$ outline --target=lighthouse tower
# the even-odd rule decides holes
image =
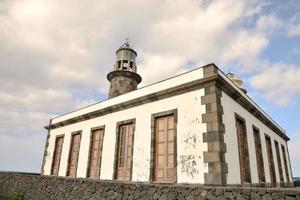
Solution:
[[[142,78],[141,77],[137,72],[137,67],[135,61],[137,54],[129,45],[128,41],[126,41],[116,52],[117,59],[112,72],[110,72],[107,76],[108,81],[110,81],[109,99],[137,89],[137,85],[141,82]]]

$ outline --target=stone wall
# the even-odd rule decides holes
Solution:
[[[79,199],[160,199],[186,199],[190,200],[197,199],[292,199],[300,200],[300,189],[294,188],[290,189],[272,188],[255,188],[223,187],[212,187],[196,185],[181,185],[177,184],[173,185],[165,185],[141,183],[131,183],[107,181],[95,180],[91,179],[54,177],[50,176],[31,175],[15,173],[0,173],[0,196],[9,196],[18,189],[24,190],[24,199],[43,200],[70,199],[74,200]]]
[[[140,75],[134,72],[129,71],[117,70],[118,71],[113,71],[108,74],[107,77],[110,82],[109,98],[112,98],[129,92],[137,89],[137,85],[141,82],[142,79],[141,79]]]

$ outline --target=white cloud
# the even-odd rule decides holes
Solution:
[[[293,24],[289,26],[288,31],[288,36],[292,37],[296,37],[300,36],[300,24]]]
[[[243,67],[239,67],[241,71],[245,70],[246,71],[255,71],[255,67],[254,62],[258,57],[261,52],[266,48],[268,44],[268,40],[265,35],[258,33],[253,33],[245,31],[241,31],[233,37],[232,41],[226,52],[224,52],[222,58],[223,56],[224,61],[237,61],[243,65]]]
[[[283,21],[273,14],[269,14],[271,15],[262,15],[258,20],[256,24],[256,31],[266,34],[266,33],[270,34],[277,30],[281,28],[284,28],[285,24]]]
[[[273,102],[277,105],[281,106],[285,106],[291,103],[296,103],[293,100],[296,96],[300,94],[300,68],[297,66],[280,63],[271,64],[264,66],[260,66],[262,67],[260,72],[250,78],[250,84],[256,89],[260,92],[260,94],[271,102]]]

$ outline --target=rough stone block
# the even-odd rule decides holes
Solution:
[[[202,121],[203,123],[210,122],[222,122],[222,113],[221,113],[217,111],[215,112],[211,112],[203,114],[202,115]]]
[[[262,200],[272,200],[272,198],[271,194],[266,194],[262,196]]]
[[[228,172],[228,168],[227,163],[223,162],[212,162],[214,163],[209,163],[209,173],[223,173],[223,174]]]
[[[207,128],[207,132],[211,132],[216,131],[223,132],[224,134],[225,130],[225,127],[223,123],[219,121],[215,122],[210,122],[206,123]]]
[[[220,141],[212,141],[214,142],[209,142],[207,143],[208,147],[208,151],[211,152],[215,152],[215,151],[223,153],[227,152],[226,151],[226,144],[224,142]]]
[[[214,65],[213,64],[203,67],[203,74],[205,78],[208,77],[215,75],[218,73],[218,68]]]
[[[92,179],[74,178],[70,178],[49,176],[37,176],[12,173],[0,173],[0,194],[3,196],[9,196],[18,188],[22,189],[25,194],[25,199],[35,200],[48,199],[46,200],[67,199],[169,199],[253,199],[266,199],[299,199],[300,191],[296,189],[271,188],[273,189],[264,188],[214,187],[226,184],[226,177],[220,173],[207,173],[204,175],[205,181],[205,185],[212,185],[210,186],[201,186],[177,184],[164,185],[158,184],[122,182],[108,181],[104,181]],[[217,169],[217,165],[213,167]]]
[[[204,176],[204,180],[206,185],[224,185],[226,183],[226,179],[225,174],[217,173],[205,173]]]
[[[285,200],[296,200],[296,198],[291,196],[287,196],[286,195]]]
[[[203,133],[203,142],[207,142],[220,141],[224,141],[224,135],[223,135],[224,133],[220,131],[213,131],[209,132]]]
[[[276,193],[272,193],[272,198],[275,199],[282,199],[286,196],[282,193],[280,192],[274,192]]]
[[[209,94],[201,97],[201,104],[203,105],[212,103],[217,102],[215,103],[220,103],[220,99],[218,95],[215,93],[211,93],[213,94]]]
[[[204,162],[208,163],[211,162],[218,162],[222,161],[220,152],[205,152],[203,153],[204,157]]]
[[[210,94],[215,93],[221,96],[222,94],[222,92],[217,86],[213,85],[211,86],[205,87],[204,89],[205,95],[206,95]]]

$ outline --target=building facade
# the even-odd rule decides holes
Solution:
[[[275,123],[268,115],[247,96],[244,89],[230,76],[226,76],[215,64],[209,64],[177,76],[137,89],[137,85],[141,82],[141,78],[137,73],[137,68],[135,62],[136,53],[126,42],[117,52],[117,60],[113,70],[107,77],[111,84],[108,100],[72,112],[52,119],[47,127],[48,133],[42,168],[42,174],[47,175],[102,179],[107,180],[148,182],[169,183],[181,183],[215,185],[292,186],[292,174],[287,143],[289,139],[282,128]]]

